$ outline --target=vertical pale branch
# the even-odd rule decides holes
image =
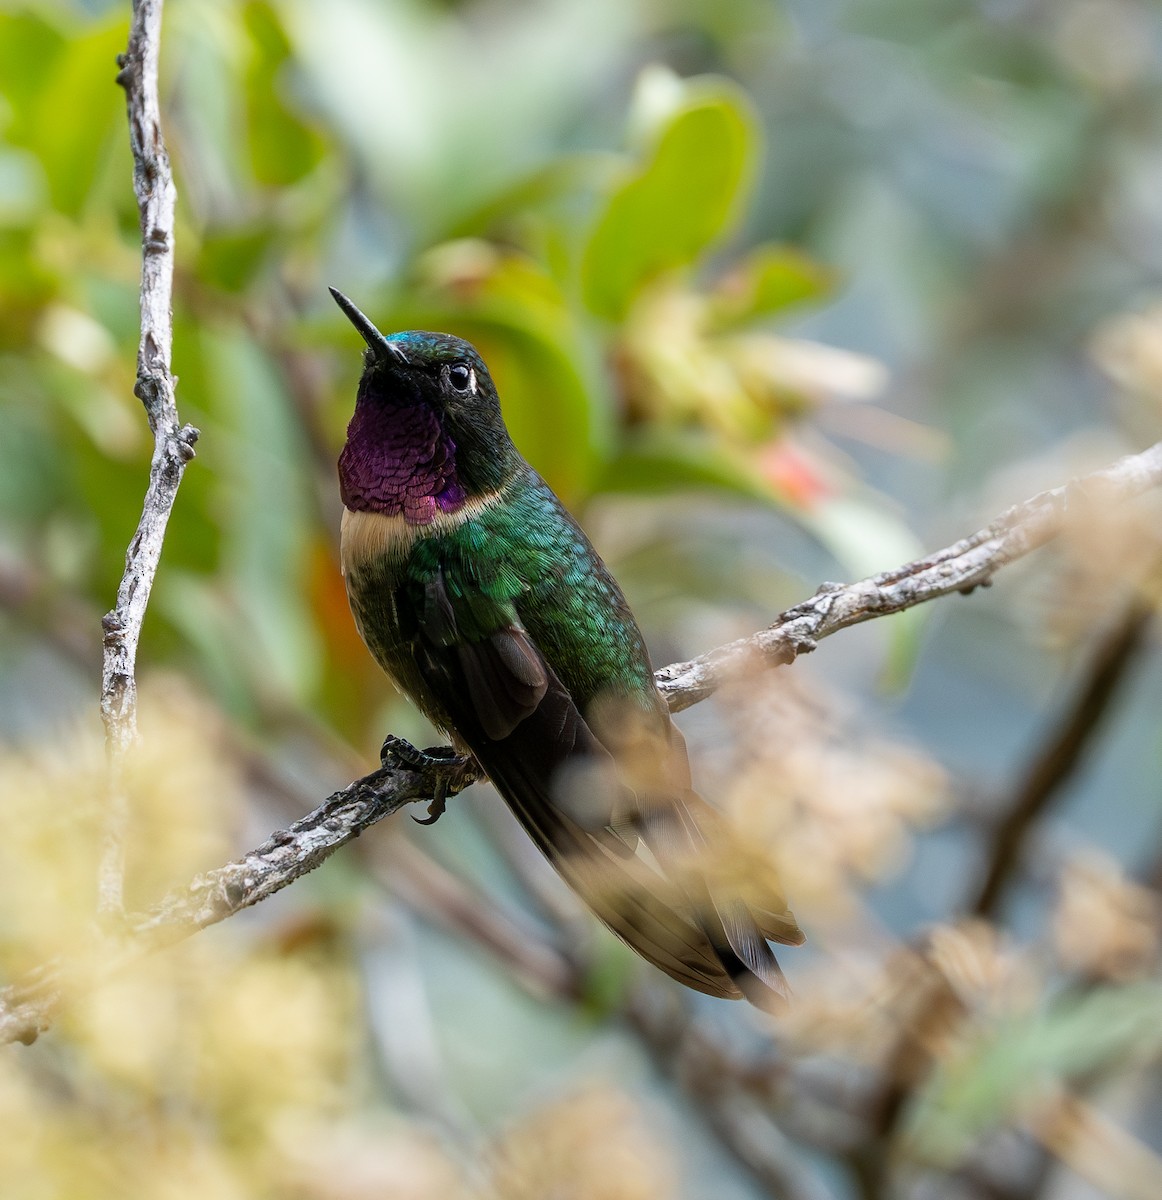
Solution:
[[[141,326],[135,393],[143,402],[155,442],[142,516],[129,547],[115,608],[103,618],[104,642],[101,706],[109,764],[109,789],[106,832],[98,885],[99,908],[104,915],[121,913],[128,806],[124,785],[125,756],[136,737],[136,654],[141,628],[162,549],[167,523],[186,464],[192,459],[198,432],[191,426],[179,426],[171,371],[173,240],[176,192],[161,131],[158,80],[162,0],[135,0],[127,52],[119,58],[118,82],[126,92],[131,147],[134,160],[134,188],[140,214],[143,255],[140,297]]]

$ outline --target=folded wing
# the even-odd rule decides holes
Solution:
[[[605,925],[643,957],[688,987],[719,997],[747,998],[763,1007],[786,992],[785,981],[766,939],[800,943],[803,935],[777,895],[768,912],[711,888],[696,867],[707,838],[706,804],[690,788],[683,744],[666,717],[658,735],[670,741],[678,772],[663,785],[628,790],[615,760],[509,605],[439,571],[396,601],[410,612],[411,643],[417,670],[453,720],[453,726],[542,852]]]

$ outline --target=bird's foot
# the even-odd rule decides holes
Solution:
[[[384,741],[380,753],[382,765],[386,767],[398,765],[417,771],[432,769],[462,767],[471,760],[466,756],[460,756],[452,746],[435,746],[421,750],[405,740],[394,735],[388,735]]]
[[[412,818],[420,825],[433,825],[444,813],[447,800],[479,777],[479,769],[471,756],[461,755],[451,746],[431,747],[421,750],[405,740],[389,734],[381,747],[381,762],[384,767],[400,766],[419,772],[430,772],[434,775],[432,799],[426,818]]]

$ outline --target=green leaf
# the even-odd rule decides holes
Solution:
[[[202,339],[213,419],[204,430],[203,468],[217,471],[222,547],[221,573],[236,609],[233,652],[273,694],[303,699],[315,685],[320,667],[318,637],[312,623],[304,580],[308,569],[314,499],[307,453],[293,408],[273,363],[258,345],[242,334],[205,333]]]
[[[34,135],[30,120],[38,98],[44,91],[46,80],[67,45],[63,34],[38,15],[26,11],[17,13],[0,13],[0,93],[8,102],[8,110],[4,114],[6,139],[15,144],[29,146]]]
[[[687,85],[688,99],[671,116],[659,132],[647,162],[620,185],[599,218],[588,243],[581,268],[584,300],[595,313],[611,320],[620,320],[641,288],[659,274],[691,263],[728,230],[744,199],[754,171],[758,139],[755,119],[744,96],[726,81],[716,80]]]
[[[500,358],[498,369],[505,384],[506,419],[513,438],[567,504],[576,504],[590,489],[590,479],[605,438],[603,407],[596,402],[569,346],[526,327],[498,325],[491,340],[499,342]]]
[[[898,614],[887,623],[888,643],[887,655],[879,673],[878,684],[883,693],[899,695],[907,689],[918,662],[923,632],[934,609],[929,605],[921,605]]]
[[[124,130],[124,95],[115,84],[117,55],[125,50],[127,38],[126,21],[119,19],[103,27],[98,26],[73,39],[52,57],[52,67],[40,76],[41,88],[32,108],[29,129],[29,147],[38,155],[46,174],[54,208],[73,217],[79,213],[100,171],[106,168],[113,139],[120,138],[122,151],[128,159],[128,137]]]
[[[249,670],[252,666],[239,651],[236,614],[223,590],[212,577],[200,576],[167,563],[167,570],[159,572],[153,597],[154,608],[172,625],[184,643],[183,650],[192,650],[196,656],[201,673],[224,710],[236,719],[246,722],[255,721],[259,711]]]
[[[768,242],[755,248],[733,269],[717,283],[710,297],[712,318],[717,325],[738,325],[777,313],[794,306],[824,299],[831,293],[834,283],[834,273],[793,247]]]
[[[921,544],[902,519],[888,510],[886,501],[869,491],[863,496],[839,495],[799,512],[798,519],[834,556],[853,578],[858,579],[889,569],[919,557],[922,552]]]
[[[33,337],[40,314],[40,307],[56,292],[58,285],[54,269],[36,254],[37,226],[0,230],[0,310],[5,315],[0,324],[0,349],[24,352]]]
[[[648,494],[656,494],[687,488],[709,489],[771,503],[775,497],[756,472],[750,460],[703,434],[653,427],[633,435],[597,478],[594,491]]]
[[[202,241],[198,258],[197,275],[200,280],[231,292],[242,291],[261,268],[274,239],[274,232],[268,220],[258,224],[227,230],[215,230],[206,234]]]
[[[67,505],[73,497],[70,456],[62,452],[54,425],[49,383],[28,359],[6,354],[0,358],[0,512],[5,526],[38,521]]]
[[[614,178],[615,167],[620,165],[620,158],[608,153],[587,152],[563,155],[503,188],[487,200],[460,216],[446,234],[449,239],[476,236],[488,236],[507,232],[514,219],[533,211],[543,211],[575,200],[578,195],[593,189],[603,180]]]
[[[283,97],[285,76],[292,61],[291,44],[273,8],[268,3],[252,2],[244,10],[244,21],[253,43],[253,55],[246,74],[247,142],[251,167],[258,182],[271,187],[284,186],[298,181],[317,166],[324,153],[323,139],[304,123]]]

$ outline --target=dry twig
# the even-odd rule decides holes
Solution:
[[[716,649],[692,661],[669,666],[657,672],[658,685],[673,712],[680,711],[707,697],[729,678],[755,664],[784,664],[816,648],[818,641],[849,626],[902,611],[941,596],[989,585],[999,569],[1058,536],[1074,508],[1120,503],[1162,484],[1162,441],[1140,453],[1124,457],[1113,464],[1011,507],[985,528],[932,555],[850,585],[826,584],[810,599],[785,611],[767,630]]]
[[[140,633],[163,546],[166,528],[185,466],[193,457],[198,430],[179,424],[171,372],[173,244],[176,193],[160,126],[158,75],[162,0],[135,0],[127,52],[119,58],[118,83],[125,89],[134,169],[134,187],[140,214],[143,255],[140,297],[141,324],[135,393],[143,403],[155,441],[148,487],[139,524],[127,550],[126,563],[115,606],[103,619],[104,641],[101,704],[109,763],[109,798],[104,849],[99,871],[98,900],[101,913],[112,917],[122,912],[124,861],[128,805],[123,786],[124,758],[137,735],[135,660]]]

